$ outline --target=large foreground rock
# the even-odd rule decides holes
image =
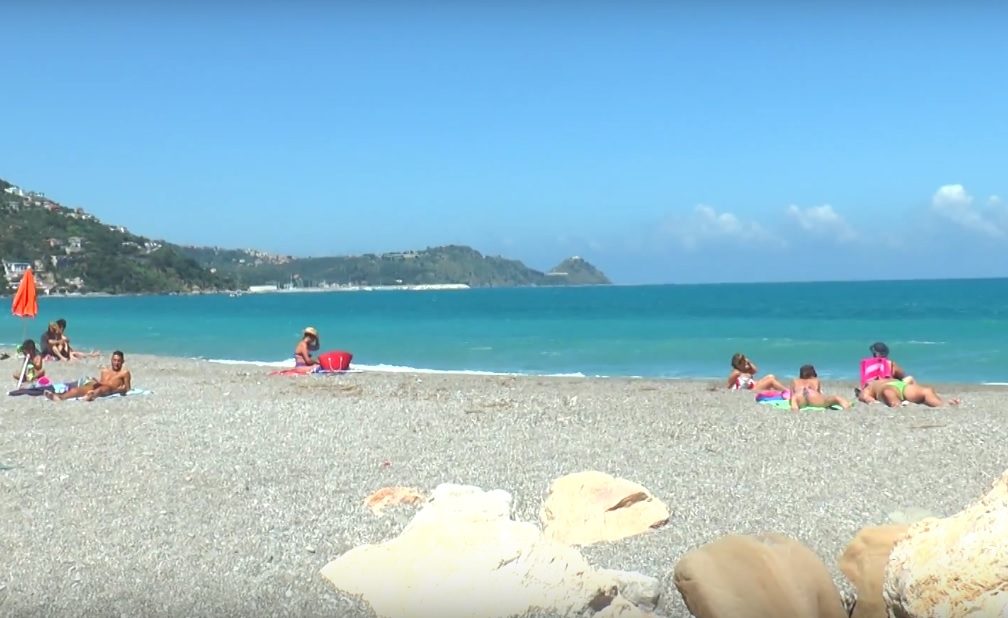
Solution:
[[[569,545],[586,545],[603,541],[613,541],[645,532],[663,525],[669,520],[669,511],[665,504],[656,498],[641,485],[597,471],[585,471],[564,476],[554,480],[540,513],[544,533],[547,537]]]
[[[801,543],[780,535],[768,534],[757,536],[728,535],[687,553],[675,566],[673,580],[691,614],[699,618],[847,618],[841,597],[821,559]]]
[[[522,614],[530,608],[540,608],[559,616],[579,614],[590,610],[601,611],[619,600],[615,608],[627,609],[621,590],[644,597],[652,587],[645,576],[644,581],[619,572],[595,570],[576,549],[544,537],[536,524],[510,520],[511,495],[500,490],[486,492],[476,487],[445,484],[439,486],[398,537],[377,545],[365,545],[351,550],[326,565],[320,573],[338,589],[363,596],[378,615],[393,618],[491,618]]]
[[[885,574],[883,596],[893,618],[917,618],[1000,617],[1008,615],[1008,472],[996,482],[991,490],[976,503],[957,514],[947,518],[929,518],[913,524],[891,552]]]
[[[838,563],[839,569],[854,586],[856,593],[856,601],[850,618],[887,618],[888,614],[882,594],[882,589],[886,566],[894,545],[904,536],[908,529],[906,524],[863,527],[848,545]]]

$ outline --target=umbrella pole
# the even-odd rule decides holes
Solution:
[[[24,363],[18,380],[17,389],[20,389],[25,377],[27,369],[28,364],[30,360],[30,356],[26,354]]]

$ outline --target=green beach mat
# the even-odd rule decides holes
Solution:
[[[790,404],[788,400],[776,399],[771,400],[766,400],[758,402],[757,403],[777,409],[781,409],[790,410]],[[829,408],[813,406],[802,407],[799,411],[815,411],[838,410],[844,409],[840,405],[835,405]]]

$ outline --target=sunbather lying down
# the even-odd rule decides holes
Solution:
[[[868,404],[880,401],[891,407],[901,406],[904,402],[926,405],[930,407],[940,407],[946,404],[953,405],[958,405],[961,400],[953,398],[947,401],[943,400],[932,387],[925,386],[915,383],[908,383],[902,380],[894,379],[882,379],[867,383],[863,389],[855,389],[858,400]]]
[[[102,368],[99,379],[88,378],[81,381],[76,387],[72,388],[61,394],[57,394],[53,392],[46,392],[45,396],[51,400],[60,401],[68,399],[83,398],[88,401],[92,401],[97,398],[118,394],[124,395],[131,390],[131,372],[124,367],[124,354],[120,351],[114,351],[111,358],[110,368]]]
[[[796,411],[805,407],[816,407],[829,408],[836,405],[848,410],[852,405],[845,399],[836,395],[826,395],[822,393],[820,381],[813,365],[803,365],[799,370],[799,378],[792,381],[791,388],[790,405],[791,409]]]

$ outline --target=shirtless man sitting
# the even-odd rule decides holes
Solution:
[[[90,378],[81,381],[79,385],[69,389],[60,395],[53,392],[46,392],[44,396],[55,401],[62,401],[68,399],[83,398],[88,401],[92,401],[97,398],[117,394],[125,395],[131,388],[131,372],[124,367],[124,354],[120,350],[112,353],[110,368],[102,368],[99,379]]]

